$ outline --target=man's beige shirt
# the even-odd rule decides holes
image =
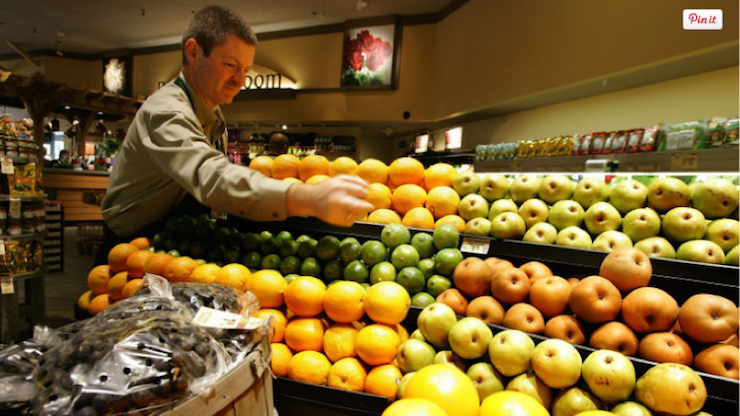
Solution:
[[[211,109],[180,74],[189,94],[172,81],[150,96],[138,111],[114,162],[106,195],[102,204],[103,215],[106,225],[120,237],[131,236],[144,227],[160,220],[189,193],[205,206],[257,221],[282,220],[286,218],[285,195],[291,183],[265,177],[259,172],[231,163],[222,151],[216,149],[217,141],[224,150],[227,140],[224,118],[219,108]]]

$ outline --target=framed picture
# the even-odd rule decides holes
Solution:
[[[398,28],[396,15],[370,19],[347,21],[344,36],[340,85],[343,89],[397,89],[400,55],[400,32]]]
[[[129,96],[131,95],[131,80],[132,64],[130,56],[119,56],[103,58],[103,90],[108,93]]]

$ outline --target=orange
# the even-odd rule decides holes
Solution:
[[[336,388],[358,392],[362,392],[365,387],[365,381],[367,373],[363,365],[355,358],[343,358],[333,364],[329,372],[328,379],[328,386]]]
[[[278,156],[273,160],[270,171],[273,178],[278,179],[283,179],[289,177],[298,178],[299,174],[299,166],[301,162],[297,156],[290,154],[283,154]]]
[[[549,416],[547,409],[535,398],[527,394],[516,391],[505,390],[497,392],[485,398],[481,404],[480,411],[480,416],[518,415],[537,416]],[[578,413],[580,415],[584,415],[590,412]],[[603,414],[613,414],[608,411]]]
[[[112,302],[108,294],[102,294],[95,297],[91,300],[88,308],[88,312],[93,315],[95,315],[99,313],[109,306]]]
[[[413,208],[424,206],[427,198],[427,193],[421,186],[413,184],[404,184],[394,190],[392,196],[392,203],[393,207],[399,214],[403,215]]]
[[[304,182],[297,178],[291,177],[287,177],[282,179],[284,181],[294,183],[303,184]]]
[[[249,163],[249,168],[261,172],[265,176],[270,177],[271,175],[270,171],[273,163],[273,159],[269,156],[261,155],[263,156],[258,156]]]
[[[342,174],[356,175],[358,170],[358,165],[356,161],[351,158],[345,156],[341,156],[331,162],[330,171],[330,176],[334,176]]]
[[[143,270],[144,274],[149,273],[164,277],[164,273],[166,265],[171,261],[174,260],[174,257],[168,254],[164,253],[156,253],[152,256],[151,256],[145,265]]]
[[[283,313],[279,310],[275,309],[261,309],[258,314],[257,317],[261,319],[267,319],[272,317],[274,330],[273,330],[270,342],[275,343],[282,342],[284,339],[285,331],[287,324],[287,319]]]
[[[401,324],[400,323],[393,326],[394,329],[398,334],[401,340],[401,342],[404,342],[409,339],[410,336],[407,329]]]
[[[313,351],[303,351],[297,353],[290,359],[288,367],[288,376],[292,379],[308,383],[320,385],[326,385],[328,381],[328,376],[331,368],[331,364],[327,358],[319,352]]]
[[[111,277],[111,273],[109,265],[100,265],[93,268],[88,275],[87,282],[88,287],[90,288],[93,294],[98,295],[102,294],[107,293],[108,287],[108,282]]]
[[[330,176],[331,164],[326,157],[319,155],[309,155],[300,160],[299,171],[299,178],[305,182],[310,178],[317,175],[323,175]]]
[[[330,179],[330,177],[326,175],[320,174],[312,176],[305,181],[305,184],[310,185],[316,185]]]
[[[289,363],[293,355],[292,351],[284,344],[280,343],[272,343],[271,348],[272,352],[271,363],[272,370],[275,376],[286,376],[288,373]]]
[[[392,362],[395,358],[398,347],[401,343],[400,337],[393,327],[381,324],[372,324],[361,329],[357,335],[356,342],[356,350],[359,357],[367,364],[373,366],[388,364]]]
[[[261,307],[266,308],[277,308],[284,305],[284,298],[283,294],[288,285],[281,273],[275,270],[264,269],[251,274],[247,281],[247,290],[251,291],[258,299]]]
[[[391,400],[395,400],[398,389],[398,384],[403,375],[396,365],[388,364],[373,368],[368,374],[365,381],[365,392],[381,396],[384,396]]]
[[[113,274],[126,270],[126,261],[129,256],[140,249],[137,246],[129,243],[120,243],[111,249],[108,255],[108,263]]]
[[[389,209],[377,209],[372,212],[368,215],[367,221],[373,223],[387,224],[394,223],[401,223],[401,219],[399,215],[395,212]]]
[[[214,281],[214,283],[231,286],[236,289],[242,291],[246,291],[247,287],[247,282],[251,274],[249,270],[246,266],[236,263],[232,263],[222,267],[216,274]]]
[[[448,215],[456,215],[458,211],[458,207],[460,200],[459,194],[452,188],[448,186],[438,186],[429,191],[426,201],[426,208],[433,214],[435,219],[440,219]]]
[[[190,282],[205,283],[213,283],[217,274],[220,270],[222,268],[214,263],[208,263],[206,264],[200,265],[192,271],[190,278]]]
[[[479,412],[479,396],[473,381],[464,372],[453,366],[442,364],[433,364],[424,367],[415,373],[406,384],[404,392],[404,398],[424,398],[433,401],[449,415],[464,416],[477,416]]]
[[[128,272],[124,271],[116,274],[109,280],[108,285],[108,293],[111,300],[116,301],[123,299],[123,290],[125,286],[128,282]]]
[[[389,178],[392,183],[396,185],[411,184],[420,185],[424,179],[425,171],[423,164],[416,159],[409,157],[401,157],[392,162],[389,168]]]
[[[192,272],[201,265],[193,259],[187,256],[183,256],[174,259],[167,264],[164,271],[164,277],[170,282],[189,282]]]
[[[391,208],[391,201],[392,193],[390,189],[385,185],[380,183],[371,183],[366,189],[368,192],[368,196],[364,199],[373,205],[375,209],[387,209]]]
[[[426,169],[424,177],[424,185],[426,190],[429,191],[435,187],[442,186],[451,187],[453,178],[456,176],[457,172],[453,166],[445,163],[437,163]]]
[[[145,237],[139,237],[134,239],[129,243],[135,245],[140,250],[144,250],[151,246],[151,240]]]
[[[83,308],[81,309],[87,310],[89,307],[91,301],[94,297],[94,296],[91,290],[88,290],[79,297],[77,303],[78,307]]]
[[[324,310],[323,302],[326,290],[326,285],[320,280],[311,276],[300,276],[291,282],[284,291],[284,297],[287,307],[297,315],[304,317],[309,317],[316,316]]]
[[[285,331],[285,343],[294,351],[304,351],[308,350],[319,351],[323,351],[323,341],[325,329],[324,324],[319,318],[295,318],[287,323]]]
[[[129,276],[133,278],[139,278],[143,277],[144,272],[143,271],[144,267],[151,256],[155,254],[154,252],[142,249],[138,251],[133,253],[127,258],[126,263],[126,269],[129,273]]]
[[[365,313],[363,305],[363,300],[366,290],[359,283],[352,281],[340,281],[327,288],[323,301],[324,305],[324,309],[328,317],[336,322],[347,323],[361,319]]]
[[[136,292],[144,287],[143,279],[139,278],[135,278],[127,282],[122,291],[122,298],[125,299],[133,296]]]
[[[410,398],[396,401],[386,408],[381,416],[406,416],[410,415],[421,416],[447,416],[443,409],[433,402],[427,399],[417,398]]]
[[[410,304],[410,298],[406,289],[398,283],[391,281],[382,281],[373,285],[366,291],[364,301],[364,308],[369,318],[376,322],[388,325],[396,325],[404,320],[409,310]]]
[[[329,327],[324,333],[323,346],[324,352],[331,361],[335,362],[343,358],[357,356],[356,349],[356,338],[359,330],[351,324],[341,323],[336,323]]]
[[[427,209],[423,207],[416,207],[408,211],[404,216],[402,220],[402,224],[408,227],[422,228],[431,230],[434,229],[435,220],[431,212]]]
[[[435,222],[434,229],[438,228],[441,224],[451,224],[457,229],[459,233],[463,233],[465,229],[466,225],[466,221],[458,215],[446,215]]]
[[[377,183],[386,184],[388,181],[388,173],[389,169],[386,164],[379,160],[370,158],[364,160],[359,164],[357,174],[362,178],[369,183]]]

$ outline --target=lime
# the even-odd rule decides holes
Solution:
[[[224,254],[224,261],[227,263],[238,263],[240,258],[241,254],[239,250],[235,250],[230,248]]]
[[[301,276],[297,274],[288,274],[290,275],[285,275],[284,278],[289,285],[293,280],[294,280]]]
[[[320,260],[325,262],[329,260],[337,258],[339,254],[339,250],[340,242],[336,237],[330,235],[326,235],[319,240],[316,247],[316,257]]]
[[[411,301],[411,306],[415,306],[418,307],[423,308],[430,304],[435,303],[435,297],[431,296],[428,292],[419,292],[412,296]]]
[[[198,239],[192,242],[190,246],[190,255],[196,258],[204,257],[208,251],[209,245],[203,240]]]
[[[416,293],[420,292],[424,289],[426,281],[421,271],[415,267],[406,267],[398,272],[396,279],[396,282],[405,288],[412,297]]]
[[[276,254],[268,254],[262,258],[261,265],[261,269],[266,269],[279,270],[281,263],[281,258]]]
[[[342,279],[343,275],[344,266],[336,259],[328,261],[324,266],[323,271],[324,281],[330,282],[335,280]]]
[[[251,269],[257,269],[261,267],[262,255],[258,252],[254,251],[250,251],[243,256],[241,260],[242,264]]]
[[[462,253],[457,248],[446,248],[439,251],[434,257],[435,263],[435,269],[437,273],[447,277],[451,276],[455,268],[463,259]]]
[[[430,278],[435,272],[435,266],[434,259],[430,258],[426,258],[419,261],[417,267],[421,270],[424,275],[425,279]]]
[[[300,272],[301,265],[301,261],[298,257],[294,256],[286,256],[281,262],[279,268],[280,272],[284,275],[293,274]]]
[[[369,273],[366,265],[359,260],[355,260],[346,266],[343,273],[345,280],[349,280],[359,282],[357,283],[362,283],[368,281]]]
[[[271,237],[263,241],[260,245],[260,251],[262,255],[275,254],[279,252],[281,246],[281,242],[275,237]]]
[[[366,290],[367,290],[372,286],[369,283],[365,282],[359,284]]]
[[[178,244],[174,238],[169,238],[171,239],[166,240],[164,244],[164,249],[169,251],[170,250],[174,250],[176,249]]]
[[[404,225],[396,223],[392,223],[385,226],[381,232],[381,241],[390,249],[394,248],[401,244],[408,244],[410,241],[410,232]]]
[[[436,250],[435,249],[432,235],[422,232],[417,232],[411,239],[411,245],[416,249],[419,254],[420,258],[431,258]]]
[[[173,249],[168,251],[167,250],[167,254],[173,257],[180,257],[180,252],[177,250]]]
[[[274,236],[272,232],[265,230],[260,233],[260,237],[262,241],[266,240],[270,238],[273,238]]]
[[[459,241],[459,232],[453,225],[449,224],[442,224],[434,230],[433,235],[433,240],[435,247],[439,250],[446,248],[457,248]]]
[[[354,242],[359,244],[359,241],[354,237],[347,237],[340,241],[340,247],[344,244],[351,242]]]
[[[181,241],[180,240],[178,247],[179,252],[183,255],[187,255],[191,253],[192,240],[185,239]]]
[[[296,238],[296,242],[298,242],[299,244],[303,241],[312,239],[311,238],[311,237],[307,235],[303,234]]]
[[[177,232],[181,234],[186,235],[190,233],[194,230],[197,223],[196,219],[191,216],[186,214],[180,217],[180,220],[177,228]]]
[[[150,246],[145,249],[146,250],[151,252],[155,252],[155,246],[153,245]]]
[[[298,248],[298,242],[289,238],[288,240],[283,240],[280,248],[279,253],[282,257],[293,256],[297,254]]]
[[[314,256],[317,244],[317,240],[310,238],[302,241],[298,245],[297,255],[302,258],[306,258]]]
[[[223,261],[223,257],[226,251],[223,245],[218,244],[212,246],[208,252],[206,259],[212,262],[216,262]]]
[[[218,243],[225,243],[229,237],[231,233],[231,229],[224,227],[217,227],[214,231],[212,235],[213,242],[214,241]]]
[[[195,259],[195,262],[200,265],[203,265],[208,263],[203,259],[197,258],[199,259]]]
[[[198,222],[195,228],[195,235],[200,239],[210,239],[216,229],[216,221],[209,218],[208,220],[202,222]]]
[[[276,237],[278,240],[282,242],[288,240],[292,240],[293,238],[291,233],[287,231],[280,231],[277,235]]]
[[[426,284],[426,291],[432,296],[436,298],[440,294],[444,291],[450,288],[452,284],[448,278],[438,275],[434,275],[429,278]]]
[[[241,248],[242,243],[245,237],[245,235],[240,232],[235,228],[233,228],[228,238],[227,237],[227,242],[228,246]]]
[[[173,233],[178,232],[180,223],[180,217],[171,217],[166,220],[164,226],[166,230]]]
[[[247,233],[242,241],[242,250],[246,252],[257,250],[262,240],[259,234],[255,233]]]
[[[306,276],[315,276],[313,277],[321,278],[322,269],[320,264],[315,257],[308,257],[304,259],[300,269],[300,274]]]
[[[419,259],[419,254],[414,247],[409,244],[401,244],[394,249],[391,255],[391,261],[398,271],[406,267],[417,266]]]
[[[370,282],[373,284],[383,281],[395,281],[397,272],[395,266],[389,262],[383,261],[373,266],[370,273]]]
[[[171,239],[172,234],[170,232],[164,231],[155,235],[153,239],[153,245],[158,249],[160,249],[164,247],[165,243],[167,240]]]
[[[382,242],[375,240],[368,240],[362,245],[361,250],[361,258],[365,263],[368,267],[372,267],[378,263],[386,260],[388,255],[388,250]]]
[[[341,261],[347,264],[351,262],[360,258],[362,247],[359,243],[355,238],[347,238],[340,243],[339,257]]]

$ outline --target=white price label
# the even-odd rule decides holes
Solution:
[[[14,170],[13,159],[11,158],[2,158],[1,164],[1,168],[0,173],[5,174],[14,174]]]
[[[0,280],[0,293],[4,295],[11,294],[15,293],[14,292],[14,286],[12,277],[2,277]]]
[[[464,237],[463,242],[461,246],[460,251],[465,253],[480,254],[488,254],[490,246],[490,240],[480,239],[468,237]]]
[[[697,153],[676,153],[671,156],[671,171],[698,171],[698,157]]]
[[[6,254],[6,250],[4,240],[0,240],[0,256],[5,256]]]
[[[238,314],[222,311],[206,307],[201,307],[198,311],[193,319],[193,323],[199,326],[224,329],[243,329],[252,330],[264,325],[266,321],[262,319],[249,317]]]
[[[212,218],[220,220],[225,220],[229,217],[227,212],[214,209],[212,209],[211,214],[211,218]]]

